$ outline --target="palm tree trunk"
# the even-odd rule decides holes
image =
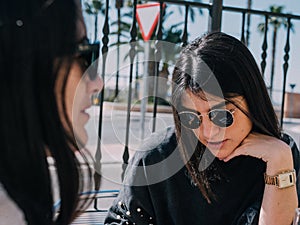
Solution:
[[[98,37],[98,13],[96,13],[95,16],[94,27],[95,25],[94,30],[94,42],[96,42]]]
[[[167,102],[167,98],[166,100],[168,88],[168,77],[170,73],[169,74],[168,66],[169,68],[168,63],[163,63],[163,67],[162,68],[160,72],[159,70],[159,79],[160,77],[158,84],[158,96],[159,96],[158,100],[158,104],[161,105],[165,105]]]
[[[152,59],[154,59],[154,49],[150,48],[148,58],[149,59],[148,64],[148,76],[152,78],[154,78],[155,74],[156,66],[156,62]],[[153,83],[149,83],[148,90],[148,95],[150,96],[154,96],[154,79],[149,79],[153,81]]]
[[[250,42],[249,44],[250,36],[250,27],[251,19],[251,15],[249,12],[247,15],[247,24],[246,39],[246,46],[249,46]],[[248,0],[247,3],[247,9],[251,9],[252,7],[252,0]]]
[[[272,48],[272,57],[271,68],[270,85],[270,97],[272,100],[273,84],[274,79],[275,63],[276,46],[277,36],[277,27],[274,27],[273,33]]]
[[[118,28],[117,37],[117,64],[116,79],[115,94],[115,98],[117,98],[119,91],[119,83],[118,85],[119,80],[119,76],[120,60],[120,43],[121,27],[121,13],[120,8],[121,7],[117,8],[117,23],[118,27],[117,30]]]

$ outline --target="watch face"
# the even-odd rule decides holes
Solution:
[[[295,184],[295,172],[290,172],[288,173],[279,174],[278,177],[278,187],[280,188],[284,188],[292,186]]]

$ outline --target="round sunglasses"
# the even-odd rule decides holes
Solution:
[[[76,53],[76,57],[79,61],[82,68],[87,74],[88,75],[90,80],[95,80],[98,75],[97,71],[98,69],[98,63],[94,61],[98,60],[99,55],[99,51],[100,47],[99,43],[95,43],[91,44],[87,38],[85,38],[79,42],[77,48]]]
[[[207,113],[206,114],[209,118],[210,121],[217,126],[224,128],[232,125],[234,121],[234,117],[233,115],[236,109],[231,110],[225,109],[214,109],[212,110],[211,110]],[[195,129],[199,128],[202,122],[202,119],[203,115],[188,111],[183,111],[179,113],[178,113],[180,120],[181,124],[187,128],[190,129]]]

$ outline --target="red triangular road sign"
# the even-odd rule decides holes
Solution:
[[[150,38],[154,30],[159,18],[160,12],[160,3],[147,3],[143,4],[139,4],[137,5],[136,14],[137,19],[144,41],[148,41]]]

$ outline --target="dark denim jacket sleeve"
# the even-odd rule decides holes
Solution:
[[[261,201],[257,201],[245,210],[245,211],[240,217],[235,225],[257,225],[259,220],[259,214],[261,205]],[[289,145],[292,151],[294,164],[294,167],[296,171],[297,181],[296,186],[297,184],[298,202],[298,207],[300,204],[299,205],[300,196],[300,186],[299,161],[300,163],[299,151],[295,142],[289,135],[283,134],[282,139],[285,142]]]

